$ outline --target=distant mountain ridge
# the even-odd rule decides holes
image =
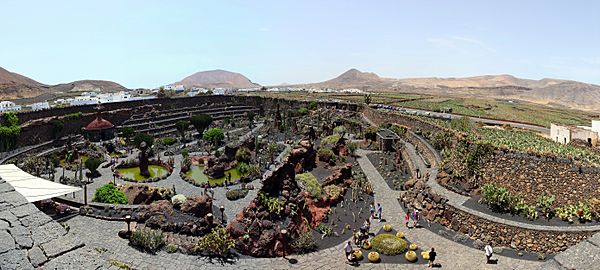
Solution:
[[[600,111],[600,86],[575,81],[546,78],[539,80],[524,79],[505,74],[497,75],[490,75],[456,78],[442,78],[434,77],[398,79],[381,77],[371,72],[362,72],[353,68],[333,79],[317,83],[301,84],[293,85],[297,87],[332,88],[356,88],[364,90],[388,91],[396,91],[447,96],[453,96],[487,98],[510,98],[548,105],[559,105],[575,109]]]
[[[127,89],[123,86],[115,82],[99,80],[83,80],[67,83],[55,85],[47,85],[34,80],[19,74],[11,72],[5,69],[0,67],[0,100],[30,98],[36,97],[42,95],[52,94],[57,92],[80,91],[88,91],[98,89],[109,92],[114,92],[123,91]]]
[[[195,73],[174,84],[181,85],[188,87],[219,88],[239,89],[242,88],[255,88],[261,86],[255,83],[254,83],[249,79],[242,74],[223,70],[212,70],[208,71],[203,71]]]

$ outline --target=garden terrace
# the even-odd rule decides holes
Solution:
[[[190,115],[203,113],[209,115],[216,120],[224,119],[232,117],[236,118],[245,116],[249,112],[258,112],[260,109],[248,106],[228,106],[224,107],[204,109],[197,107],[189,107],[179,112],[165,113],[162,111],[157,111],[158,116],[146,116],[141,118],[131,119],[124,122],[119,128],[122,130],[123,128],[130,127],[139,133],[160,134],[165,134],[177,131],[176,130],[175,125],[177,121],[190,119]]]

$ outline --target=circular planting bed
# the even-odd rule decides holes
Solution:
[[[208,183],[212,186],[219,186],[224,185],[226,179],[228,179],[228,175],[231,174],[231,181],[235,181],[240,180],[241,176],[237,169],[233,168],[224,172],[224,176],[219,178],[210,178],[204,174],[204,166],[199,166],[193,165],[184,175],[187,181],[197,186],[201,186]]]
[[[140,168],[138,167],[124,168],[120,168],[116,169],[117,173],[119,174],[120,178],[126,181],[139,182],[155,182],[167,178],[170,172],[167,168],[159,165],[149,165],[148,170],[150,173],[150,177],[147,177],[140,175]]]

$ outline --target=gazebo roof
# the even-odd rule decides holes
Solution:
[[[84,129],[87,130],[99,130],[113,128],[114,126],[111,122],[107,120],[102,118],[101,114],[99,113],[94,120],[89,123]]]

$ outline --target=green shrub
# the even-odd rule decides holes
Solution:
[[[178,194],[174,196],[171,199],[173,205],[180,205],[184,203],[187,199],[188,198],[184,195],[182,194]]]
[[[115,185],[111,183],[109,183],[97,189],[92,200],[95,202],[115,204],[127,204],[128,200],[124,192],[119,191]]]
[[[343,189],[340,187],[336,185],[328,185],[323,188],[324,191],[332,201],[337,201],[342,195]]]
[[[538,213],[535,208],[535,207],[527,205],[523,205],[520,210],[522,216],[529,220],[533,221],[533,220],[537,219],[538,215]]]
[[[130,244],[134,246],[138,247],[147,252],[154,253],[160,249],[165,243],[164,238],[164,233],[160,230],[155,230],[147,228],[142,228],[132,232],[130,239]]]
[[[333,228],[328,225],[323,223],[319,223],[316,228],[317,232],[318,232],[327,237],[332,236],[333,234]]]
[[[167,146],[171,146],[172,145],[176,142],[176,139],[171,137],[164,137],[166,138],[162,138],[162,140],[161,140],[163,145]]]
[[[301,233],[303,232],[297,234],[293,239],[291,244],[298,253],[308,253],[316,250],[317,246],[312,233],[309,230],[308,232]]]
[[[250,161],[252,152],[246,147],[241,147],[239,148],[238,148],[235,155],[235,159],[239,162],[244,162],[248,163]]]
[[[64,115],[64,118],[67,120],[72,120],[81,118],[83,114],[82,112],[73,112],[75,113],[71,113]]]
[[[328,162],[334,158],[335,156],[335,155],[331,149],[325,148],[323,147],[318,150],[317,155],[320,161],[327,162]]]
[[[345,145],[348,152],[351,155],[349,156],[354,156],[356,153],[357,148],[358,150],[358,144],[353,142],[349,142]]]
[[[297,111],[298,115],[304,115],[308,114],[309,111],[308,108],[302,107],[304,108],[299,108]]]
[[[395,235],[389,234],[379,234],[371,239],[371,244],[373,248],[378,252],[385,255],[391,256],[400,254],[407,250],[409,244],[405,240],[400,238]]]
[[[249,191],[246,189],[231,189],[233,190],[228,190],[226,193],[226,198],[229,200],[234,201],[243,198],[247,195]]]
[[[213,255],[222,256],[226,256],[235,245],[235,241],[231,238],[229,233],[226,229],[221,227],[218,227],[213,229],[210,233],[200,238],[194,248],[196,252],[204,252]]]
[[[257,195],[257,199],[258,203],[266,208],[269,213],[277,214],[281,214],[280,213],[282,209],[282,204],[277,197],[272,197],[261,191],[259,191]]]
[[[316,199],[320,197],[322,194],[322,190],[321,186],[316,178],[312,173],[308,172],[300,174],[296,174],[295,178],[302,190],[307,191],[311,197]]]
[[[537,206],[540,210],[543,215],[547,218],[550,218],[553,212],[552,204],[553,205],[555,201],[555,196],[550,196],[544,193],[541,193],[537,200]]]
[[[321,141],[323,145],[329,145],[336,144],[339,140],[341,138],[340,134],[336,134],[338,133],[331,135],[326,137],[321,140],[323,141]]]
[[[165,247],[166,252],[169,253],[173,253],[177,252],[177,251],[179,247],[176,245],[171,243],[169,244]]]
[[[240,175],[244,176],[248,175],[250,171],[250,167],[247,163],[243,162],[239,162],[236,167]]]
[[[99,158],[93,157],[89,157],[85,162],[84,164],[87,169],[90,170],[91,173],[94,174],[96,173],[98,168],[103,162],[103,160]]]

